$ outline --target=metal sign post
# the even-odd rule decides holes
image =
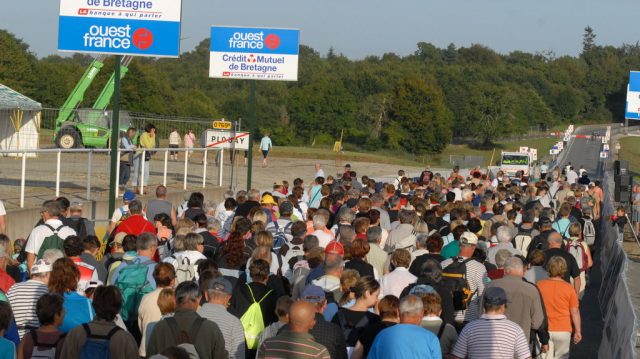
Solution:
[[[115,209],[116,193],[118,184],[117,177],[118,168],[119,128],[120,95],[120,69],[121,55],[116,55],[114,66],[114,86],[113,105],[111,129],[111,134],[110,145],[111,149],[110,156],[110,170],[109,193],[109,208],[108,213],[109,217],[113,213]]]

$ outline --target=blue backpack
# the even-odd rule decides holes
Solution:
[[[153,261],[144,261],[137,258],[132,261],[126,261],[126,265],[121,268],[115,284],[122,294],[122,308],[121,313],[123,321],[136,321],[138,317],[138,309],[143,296],[148,293],[154,290],[153,286],[148,279],[149,264]]]
[[[80,359],[111,359],[110,346],[110,338],[121,329],[117,326],[110,330],[106,336],[92,334],[90,330],[89,325],[85,323],[81,325],[84,329],[86,334],[86,340],[80,352]]]

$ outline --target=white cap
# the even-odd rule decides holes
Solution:
[[[41,259],[36,261],[36,263],[32,266],[31,270],[31,274],[40,274],[44,273],[51,272],[52,268],[50,264],[48,264],[45,260]]]
[[[461,243],[471,245],[477,245],[478,241],[478,237],[473,233],[468,231],[463,233],[460,237],[460,239]]]

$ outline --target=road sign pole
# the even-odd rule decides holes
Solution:
[[[110,216],[114,212],[115,208],[117,179],[116,175],[118,163],[118,147],[119,143],[118,139],[119,131],[120,92],[120,71],[121,55],[116,55],[114,63],[115,68],[114,77],[114,87],[113,100],[110,145],[111,143],[110,163],[109,207],[108,214]]]
[[[248,126],[249,136],[248,150],[247,181],[247,190],[251,190],[252,178],[253,154],[253,139],[252,137],[255,133],[254,129],[256,124],[256,80],[250,80],[249,105],[249,122]]]

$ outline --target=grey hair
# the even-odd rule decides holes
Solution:
[[[139,200],[135,199],[130,202],[129,201],[128,208],[130,213],[133,214],[138,214],[142,213],[142,204]]]
[[[59,249],[55,248],[51,248],[44,251],[42,259],[44,259],[48,264],[53,264],[56,260],[64,257],[64,253]]]
[[[178,305],[183,304],[188,301],[195,302],[199,301],[200,295],[200,291],[198,286],[195,282],[191,281],[187,281],[180,283],[177,287],[175,291],[176,302]]]
[[[414,211],[406,210],[404,209],[399,212],[398,217],[400,223],[403,224],[413,224],[417,216],[416,215]]]
[[[306,252],[310,251],[311,249],[319,247],[319,239],[314,235],[307,235],[304,237],[303,246],[303,250]]]
[[[181,234],[177,234],[174,239],[173,242],[173,248],[174,252],[178,252],[186,250],[185,249],[185,237],[186,235]]]
[[[510,228],[506,226],[501,226],[497,229],[496,233],[496,237],[499,243],[506,243],[511,241],[513,237],[512,233]]]
[[[422,248],[426,248],[426,243],[430,235],[422,233],[420,234],[418,234],[416,238],[416,244],[417,246]]]
[[[348,226],[344,225],[346,226],[341,226],[339,229],[338,234],[336,239],[343,243],[343,244],[347,244],[352,242],[356,235],[355,230],[352,226]]]
[[[347,222],[352,223],[355,219],[355,213],[350,209],[346,207],[344,207],[338,212],[338,216],[339,222]]]
[[[44,204],[42,209],[43,211],[48,213],[50,216],[57,217],[61,214],[61,208],[60,204],[56,201],[49,201]]]
[[[414,231],[418,233],[424,234],[429,233],[429,229],[427,223],[420,219],[419,219],[415,225],[414,226]]]
[[[422,299],[415,295],[408,295],[403,298],[400,301],[399,307],[400,315],[405,314],[416,315],[420,315],[422,316],[424,309],[423,303]]]
[[[326,226],[327,222],[325,217],[326,216],[317,214],[313,216],[313,226],[315,230],[320,229]]]
[[[504,269],[505,273],[519,272],[523,272],[524,270],[524,265],[522,261],[519,257],[515,256],[512,257],[507,259],[504,265]]]
[[[509,250],[505,249],[501,249],[499,250],[498,250],[495,256],[495,263],[498,268],[503,268],[507,260],[513,256],[511,252]]]
[[[157,243],[157,239],[155,235],[151,233],[147,232],[142,232],[138,237],[136,241],[136,246],[137,250],[147,250]]]
[[[260,201],[260,191],[256,189],[251,189],[248,193],[247,195],[249,200],[258,201]]]
[[[371,243],[376,243],[380,240],[382,235],[382,231],[381,227],[375,226],[373,227],[369,227],[366,232],[368,242]]]
[[[234,192],[231,190],[226,190],[223,195],[225,199],[229,198],[233,198],[234,196]]]
[[[197,250],[197,246],[202,244],[204,243],[204,239],[203,238],[200,234],[196,233],[190,233],[185,236],[184,241],[184,246],[185,250],[193,250],[193,251]]]
[[[213,231],[217,231],[221,229],[221,226],[220,222],[216,219],[212,217],[210,218],[208,218],[207,225],[207,230]]]

